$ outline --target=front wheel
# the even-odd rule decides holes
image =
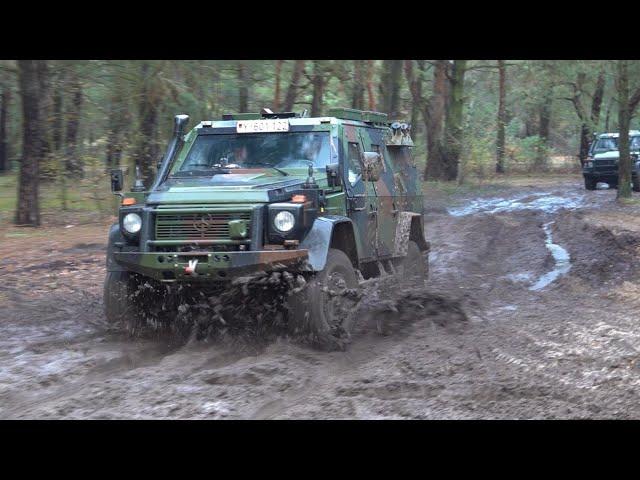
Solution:
[[[636,176],[632,178],[632,188],[634,192],[640,192],[640,179],[637,177],[639,176]]]
[[[309,335],[317,345],[331,350],[344,348],[349,339],[353,326],[354,317],[353,312],[358,300],[358,281],[352,263],[345,253],[336,249],[329,249],[325,268],[309,279],[306,285],[301,291],[294,294],[289,298],[289,325],[291,333]]]
[[[113,326],[124,326],[131,330],[138,322],[139,315],[137,303],[134,298],[139,282],[134,274],[124,271],[108,271],[105,278],[103,298],[105,316],[108,323]]]
[[[587,190],[596,190],[597,180],[591,177],[584,177],[584,182],[586,191]]]

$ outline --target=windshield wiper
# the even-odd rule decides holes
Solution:
[[[231,170],[222,168],[211,168],[204,170],[188,170],[175,172],[171,177],[175,177],[182,178],[180,177],[202,176],[212,176],[218,174],[229,174]]]
[[[287,176],[290,174],[289,173],[279,168],[266,163],[256,162],[258,163],[251,163],[253,164],[247,168],[249,168],[254,165],[258,165],[267,167],[275,170],[282,174],[283,176]]]

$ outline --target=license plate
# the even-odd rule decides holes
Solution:
[[[286,119],[270,119],[266,120],[246,120],[237,122],[237,133],[250,133],[273,132],[285,132],[289,131],[289,121]]]

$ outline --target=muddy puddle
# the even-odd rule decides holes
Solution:
[[[576,209],[583,205],[584,201],[584,195],[574,192],[567,193],[566,195],[546,192],[537,192],[513,198],[500,198],[478,199],[472,200],[463,206],[447,209],[449,214],[457,217],[471,215],[480,213],[491,214],[515,212],[525,210],[540,211],[544,213],[551,214],[555,213],[561,209]]]
[[[529,289],[534,291],[543,289],[556,280],[570,271],[571,267],[571,259],[567,250],[553,241],[552,225],[556,222],[554,221],[543,224],[543,227],[546,237],[545,245],[550,252],[555,262],[554,268],[540,277]]]

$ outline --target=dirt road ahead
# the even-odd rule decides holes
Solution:
[[[431,192],[427,195],[427,235],[432,244],[430,285],[426,289],[389,286],[394,282],[371,283],[358,310],[359,327],[347,352],[321,353],[283,337],[261,342],[246,337],[181,344],[166,338],[131,339],[107,329],[100,312],[106,225],[96,225],[53,228],[25,236],[18,229],[5,230],[0,253],[0,418],[640,418],[640,331],[636,314],[640,296],[637,254],[640,237],[639,207],[617,207],[614,191],[584,192],[578,176],[540,185],[524,182],[465,194],[443,195]],[[387,335],[377,332],[381,324]]]

